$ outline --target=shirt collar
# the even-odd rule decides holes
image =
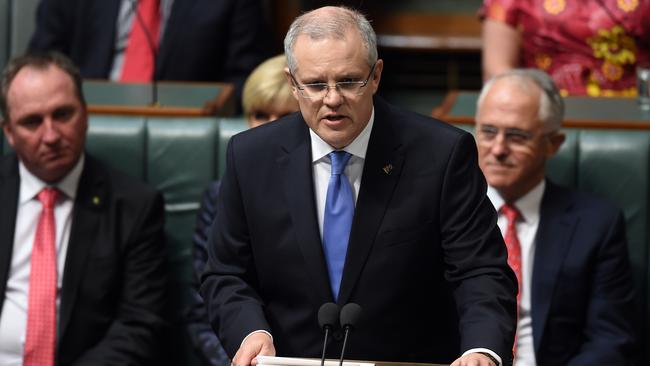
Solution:
[[[22,204],[33,199],[41,190],[48,186],[53,186],[57,188],[71,200],[75,200],[77,188],[83,167],[85,158],[84,154],[82,154],[71,171],[58,182],[55,184],[48,184],[37,177],[30,172],[20,160],[19,163],[20,189],[19,204]]]
[[[362,131],[350,144],[342,149],[342,150],[347,152],[354,156],[364,159],[366,154],[370,136],[374,122],[374,107],[373,107],[369,121],[365,128]],[[324,157],[335,149],[319,137],[314,131],[310,129],[310,133],[312,154],[312,162],[316,162]]]
[[[524,221],[530,224],[536,224],[539,220],[541,203],[546,183],[543,178],[542,181],[531,190],[515,202],[514,205],[519,211]],[[499,194],[495,188],[488,186],[487,195],[497,211],[499,210],[504,203],[504,199]]]

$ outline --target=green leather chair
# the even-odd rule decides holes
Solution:
[[[36,27],[36,10],[40,0],[6,0],[10,5],[11,14],[10,15],[11,19],[9,23],[10,27],[10,47],[9,49],[11,58],[12,57],[22,54],[26,51],[29,42]]]
[[[0,0],[0,71],[2,68],[3,70],[10,53],[9,41],[10,31],[10,0]]]

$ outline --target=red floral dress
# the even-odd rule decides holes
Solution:
[[[522,41],[520,66],[540,68],[550,74],[564,95],[615,96],[636,96],[636,64],[650,62],[650,0],[485,0],[480,16],[505,23],[521,31]]]

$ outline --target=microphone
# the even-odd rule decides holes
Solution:
[[[154,67],[151,86],[152,97],[151,106],[159,106],[158,97],[158,87],[157,72],[158,51],[155,40],[153,38],[150,31],[143,20],[142,16],[138,10],[138,5],[141,0],[131,0],[130,3],[131,11],[134,15],[135,21],[143,28],[148,47],[152,53]]]
[[[344,340],[342,348],[339,362],[339,366],[342,366],[349,332],[355,327],[361,317],[362,307],[355,303],[349,303],[344,305],[340,313],[340,321],[341,325],[345,331]]]
[[[340,310],[338,305],[331,302],[323,304],[319,309],[318,314],[318,320],[320,328],[324,330],[325,334],[322,353],[321,360],[321,366],[324,366],[324,362],[326,353],[327,343],[329,332],[334,326],[338,322],[339,314]]]

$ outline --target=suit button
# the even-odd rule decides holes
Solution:
[[[336,330],[338,331],[333,332],[332,336],[335,341],[340,342],[343,340],[344,336],[342,331],[340,330]]]

